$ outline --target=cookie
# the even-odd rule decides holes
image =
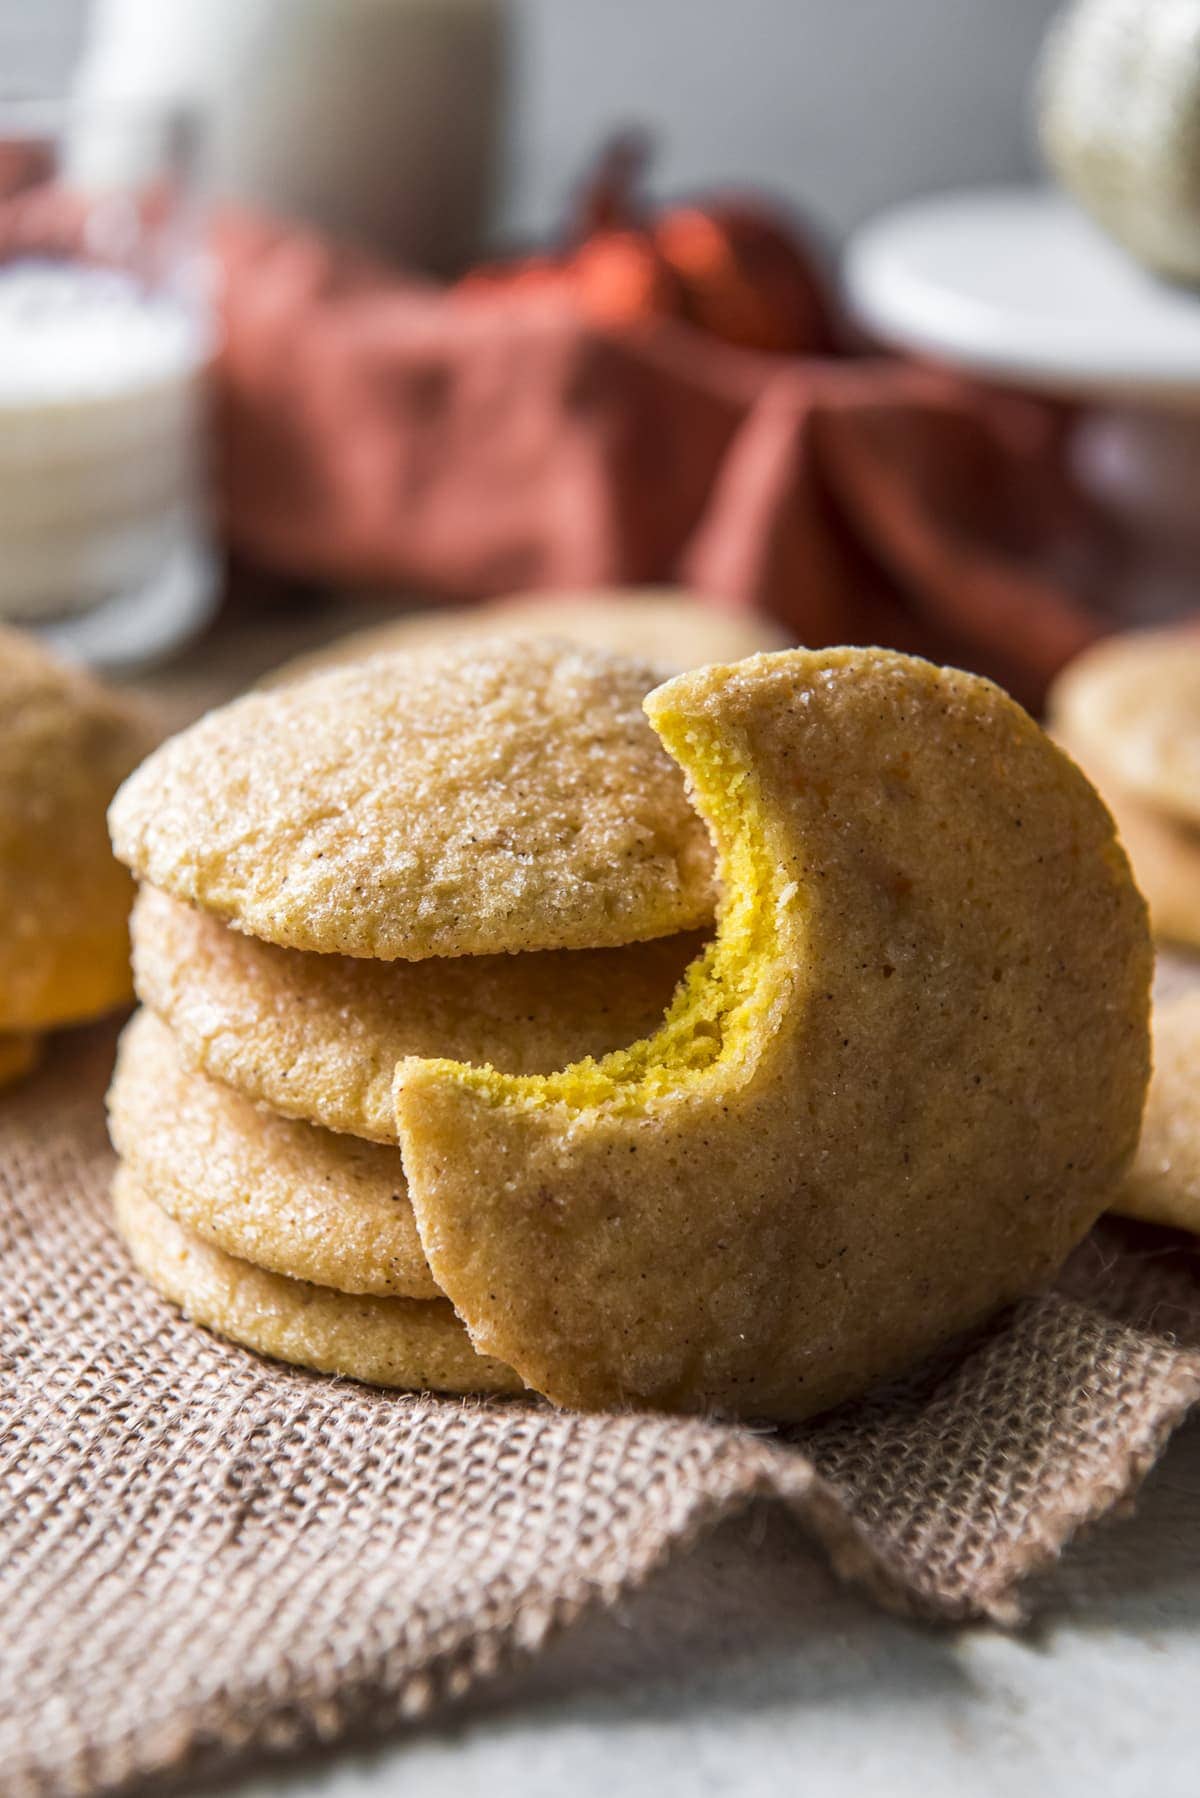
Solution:
[[[109,813],[118,854],[138,876],[174,896],[200,905],[262,940],[299,949],[387,960],[619,945],[700,927],[714,912],[713,861],[708,835],[687,801],[682,777],[648,727],[640,702],[657,678],[649,666],[547,640],[489,641],[464,647],[380,658],[235,701],[166,743],[121,790]]]
[[[1107,638],[1075,659],[1058,677],[1047,702],[1049,726],[1075,745],[1085,766],[1093,759],[1111,769],[1114,778],[1132,798],[1200,827],[1200,630],[1194,627],[1148,631]]]
[[[185,1065],[168,1029],[151,1012],[137,1013],[122,1035],[109,1101],[110,1132],[116,1149],[149,1196],[176,1221],[228,1253],[272,1271],[346,1292],[425,1299],[439,1296],[417,1237],[399,1151],[278,1117]]]
[[[547,1072],[632,1042],[656,1027],[687,964],[704,939],[695,933],[618,948],[386,963],[285,949],[247,937],[199,910],[144,886],[135,905],[131,930],[138,995],[172,1028],[190,1062],[275,1111],[378,1142],[396,1142],[391,1088],[396,1062],[408,1054],[442,1055],[519,1072]]]
[[[1098,781],[1131,861],[1135,878],[1149,905],[1153,929],[1159,938],[1182,945],[1200,946],[1200,832],[1177,824],[1102,782]]]
[[[1113,1208],[1131,1217],[1200,1233],[1200,991],[1194,990],[1156,1009],[1154,1024],[1154,1071],[1146,1104],[1138,1153]]]
[[[467,1335],[447,1302],[350,1295],[266,1271],[223,1252],[175,1222],[148,1195],[131,1169],[119,1168],[113,1185],[116,1225],[137,1267],[152,1285],[191,1320],[239,1344],[275,1359],[376,1385],[445,1393],[516,1394],[523,1388],[512,1371],[474,1352]]]
[[[740,659],[757,652],[786,647],[790,638],[775,623],[755,613],[726,609],[671,588],[633,588],[628,590],[545,592],[512,595],[480,605],[430,607],[342,637],[316,651],[294,659],[269,675],[262,686],[281,685],[328,666],[339,666],[372,656],[497,635],[527,637],[546,635],[644,660],[673,671]]]
[[[155,732],[138,710],[88,676],[57,662],[29,637],[0,626],[0,1032],[22,1034],[89,1019],[128,1001],[131,993],[126,924],[134,892],[128,874],[113,858],[105,824],[105,810],[116,788],[154,744]]]
[[[1131,862],[1137,882],[1149,905],[1153,931],[1158,938],[1183,945],[1200,946],[1200,829],[1181,822],[1137,800],[1119,783],[1110,765],[1092,749],[1090,753],[1080,747],[1070,735],[1060,729],[1055,738],[1072,755],[1099,790],[1111,812]]]
[[[399,1133],[417,1225],[432,1270],[482,1351],[498,1355],[555,1402],[591,1409],[624,1404],[797,1420],[860,1392],[1046,1282],[1110,1200],[1135,1148],[1148,1069],[1151,950],[1145,912],[1108,814],[1089,783],[1022,710],[988,681],[885,651],[839,650],[774,654],[678,677],[648,698],[647,710],[719,844],[724,896],[716,939],[690,973],[659,1032],[628,1050],[548,1077],[515,1077],[441,1060],[400,1063],[396,1091]]]
[[[33,1035],[9,1034],[0,1034],[0,1088],[15,1082],[31,1071],[36,1064],[40,1053],[41,1039]]]

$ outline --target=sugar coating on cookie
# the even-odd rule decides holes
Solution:
[[[1148,1094],[1137,1155],[1113,1207],[1119,1212],[1151,1222],[1200,1233],[1200,991],[1192,991],[1156,1008],[1154,1020],[1154,1071]]]
[[[1151,953],[1144,907],[1104,806],[1081,774],[1021,709],[987,681],[884,651],[841,650],[763,656],[672,680],[646,702],[656,730],[683,767],[720,850],[724,896],[715,941],[693,969],[658,1034],[626,1051],[543,1078],[506,1076],[444,1061],[401,1063],[397,1073],[397,1122],[417,1223],[432,1270],[481,1349],[502,1357],[552,1400],[586,1408],[631,1404],[798,1419],[863,1390],[1048,1279],[1110,1199],[1135,1147],[1147,1075]]]
[[[266,1271],[223,1252],[171,1219],[142,1187],[134,1171],[123,1166],[117,1170],[113,1192],[116,1225],[136,1265],[153,1287],[192,1320],[240,1345],[278,1360],[380,1386],[455,1394],[516,1394],[523,1388],[512,1370],[476,1353],[448,1303],[345,1293]]]
[[[21,1033],[89,1019],[126,1001],[131,992],[126,921],[134,892],[128,875],[112,855],[105,822],[106,808],[116,788],[154,744],[156,733],[140,710],[87,675],[59,663],[30,638],[0,626],[0,1031]]]
[[[189,1061],[275,1111],[385,1144],[397,1140],[392,1090],[395,1063],[407,1055],[442,1055],[517,1072],[548,1072],[628,1044],[655,1029],[702,938],[696,932],[618,948],[388,963],[287,949],[246,936],[203,912],[145,886],[139,894],[131,924],[135,980],[140,998],[168,1023]]]
[[[501,641],[377,659],[235,701],[166,743],[120,791],[109,813],[117,852],[138,876],[176,897],[199,904],[257,938],[300,949],[388,960],[618,945],[699,927],[711,918],[714,902],[712,844],[687,800],[683,778],[648,727],[640,702],[658,678],[652,668],[598,651],[540,640]]]
[[[275,1116],[187,1066],[166,1027],[149,1012],[137,1013],[123,1033],[108,1102],[111,1139],[145,1191],[172,1217],[224,1251],[276,1272],[349,1292],[425,1299],[440,1296],[418,1241],[399,1151]]]
[[[1050,727],[1075,743],[1085,764],[1094,756],[1132,796],[1200,826],[1200,630],[1194,627],[1146,631],[1107,638],[1072,661],[1058,678],[1047,702]]]
[[[645,660],[670,672],[732,661],[763,651],[786,647],[790,639],[778,625],[758,614],[725,609],[672,587],[520,593],[478,605],[430,607],[347,635],[279,667],[260,684],[268,687],[286,683],[323,668],[364,660],[368,657],[497,635],[525,638],[550,634],[561,639]]]
[[[38,1061],[41,1047],[41,1038],[31,1034],[0,1033],[0,1088],[16,1082],[32,1070]]]

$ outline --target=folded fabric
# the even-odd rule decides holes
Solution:
[[[1102,630],[1102,617],[1048,573],[1080,521],[1060,468],[1060,421],[1048,406],[974,389],[954,377],[885,358],[772,356],[735,349],[685,324],[660,319],[609,330],[587,323],[560,293],[501,288],[488,300],[424,286],[294,227],[227,215],[215,227],[225,328],[218,373],[226,517],[233,547],[259,563],[312,578],[397,583],[470,598],[522,587],[608,585],[681,579],[724,604],[765,610],[809,645],[866,640],[934,654],[993,674],[1034,703],[1055,669]]]
[[[265,1751],[306,1748],[440,1714],[459,1695],[541,1647],[588,1607],[609,1607],[712,1526],[761,1498],[789,1506],[838,1571],[891,1608],[936,1621],[1019,1623],[1034,1596],[1027,1576],[1051,1565],[1077,1529],[1122,1509],[1200,1393],[1200,1266],[1185,1238],[1101,1225],[1049,1290],[876,1396],[784,1434],[638,1412],[580,1415],[525,1402],[487,1403],[401,1395],[280,1367],[196,1329],[135,1282],[110,1222],[111,1157],[100,1102],[113,1057],[111,1029],[78,1035],[0,1108],[0,1310],[9,1368],[0,1396],[0,1786],[13,1794],[108,1793],[168,1770],[219,1783]]]

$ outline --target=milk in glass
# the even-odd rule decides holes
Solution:
[[[110,600],[136,597],[157,586],[194,578],[206,555],[200,459],[202,380],[208,349],[195,312],[168,294],[147,293],[120,270],[31,257],[0,265],[0,617],[23,623],[42,623],[81,614]]]

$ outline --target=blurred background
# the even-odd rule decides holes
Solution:
[[[489,233],[496,237],[545,233],[558,223],[571,181],[609,132],[632,121],[651,125],[661,148],[653,185],[664,194],[725,183],[762,185],[806,208],[833,231],[845,231],[895,200],[949,185],[1029,177],[1035,165],[1026,92],[1034,57],[1054,5],[1051,0],[742,0],[511,0],[507,58],[510,84]],[[6,88],[59,90],[84,42],[88,0],[2,0],[0,54]],[[291,0],[295,14],[314,11],[313,0]],[[364,0],[338,0],[336,11],[351,12]]]
[[[1062,666],[1108,631],[1191,616],[1200,595],[1200,166],[1200,0],[846,0],[172,0],[0,0],[0,615],[37,629],[59,648],[116,671],[206,654],[236,683],[264,659],[412,609],[538,593],[553,599],[655,588],[769,626],[768,641],[879,642],[989,672],[1036,709]],[[264,620],[288,639],[252,652],[248,639]]]

